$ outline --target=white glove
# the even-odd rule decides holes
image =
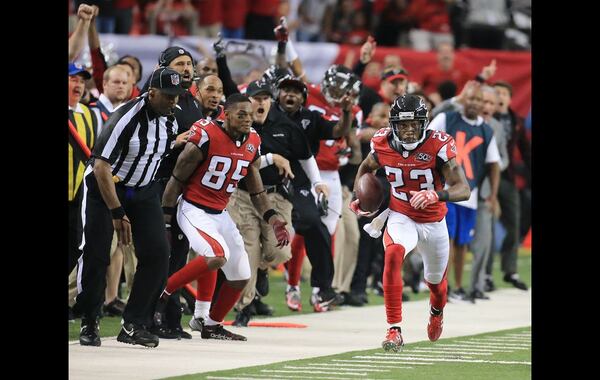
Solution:
[[[388,207],[387,209],[380,213],[377,217],[373,219],[371,223],[368,223],[363,226],[364,231],[368,233],[372,238],[376,238],[380,237],[382,233],[381,230],[383,226],[389,215],[390,211]]]

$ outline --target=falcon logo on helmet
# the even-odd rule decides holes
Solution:
[[[389,124],[392,130],[394,140],[398,142],[407,150],[414,150],[425,138],[425,132],[429,121],[428,114],[428,108],[423,98],[417,95],[408,94],[397,97],[394,101],[390,110]],[[404,141],[401,136],[401,131],[402,127],[407,125],[406,121],[413,121],[415,120],[420,122],[418,137],[412,141]]]

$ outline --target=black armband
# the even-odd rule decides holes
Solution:
[[[185,185],[185,182],[183,181],[173,174],[172,173],[172,178],[173,178],[178,182],[183,185]]]
[[[286,42],[280,41],[277,45],[277,53],[280,54],[285,54],[286,48]]]
[[[172,207],[164,206],[162,207],[163,213],[163,214],[171,216],[175,214],[176,210],[176,207]]]
[[[482,84],[485,83],[485,80],[479,73],[475,78],[476,81]]]
[[[251,193],[250,195],[251,197],[259,195],[267,191],[265,190],[267,189],[262,189],[264,190],[255,193]]]
[[[438,195],[439,201],[448,201],[449,199],[449,195],[448,191],[444,190],[440,191],[436,191],[437,195]]]
[[[116,220],[120,220],[121,219],[125,216],[125,212],[123,207],[121,206],[118,207],[110,210],[112,215],[112,219]]]
[[[277,212],[273,209],[268,209],[263,215],[263,220],[268,223],[269,220],[272,216],[277,214]]]

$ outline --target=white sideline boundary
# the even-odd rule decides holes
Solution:
[[[102,347],[80,346],[77,340],[69,342],[69,378],[73,380],[83,379],[88,380],[103,379],[120,380],[151,379],[260,365],[368,349],[379,348],[387,328],[384,306],[343,307],[333,312],[270,318],[263,321],[302,323],[309,326],[303,329],[285,328],[246,328],[226,327],[247,337],[248,342],[238,342],[202,340],[196,331],[191,340],[171,340],[161,339],[158,347],[153,349],[119,343],[115,337],[102,338]],[[478,302],[474,305],[463,303],[448,303],[444,311],[444,331],[441,338],[458,337],[520,327],[531,326],[531,290],[501,289],[490,293],[491,300]],[[428,300],[407,302],[403,304],[402,334],[406,343],[427,341]],[[488,348],[504,348],[502,343],[487,340]],[[187,326],[188,316],[184,316],[182,325]],[[431,349],[435,349],[436,344],[431,342]]]

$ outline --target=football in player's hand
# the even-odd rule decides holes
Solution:
[[[359,200],[359,208],[365,211],[372,212],[378,210],[384,200],[384,196],[382,186],[380,182],[374,174],[370,173],[366,173],[360,177],[357,188],[355,190],[356,195]]]

